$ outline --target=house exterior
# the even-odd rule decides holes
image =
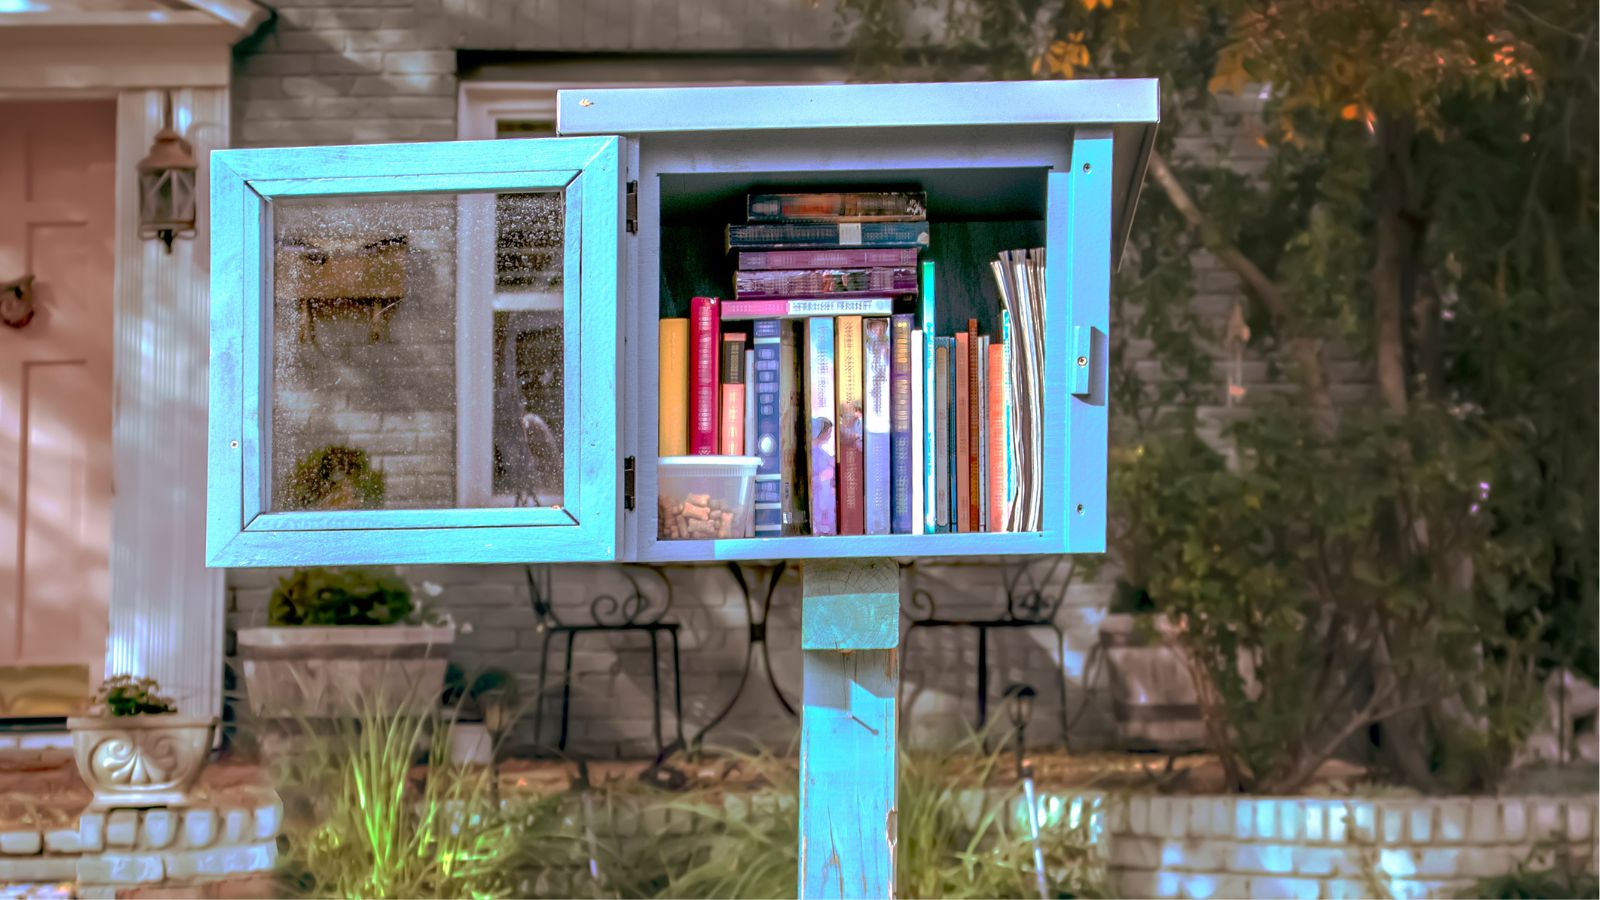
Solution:
[[[88,537],[46,558],[31,541],[35,572],[71,572],[77,583],[50,582],[17,562],[10,584],[0,578],[0,621],[23,622],[0,664],[78,664],[90,679],[111,670],[155,674],[190,712],[219,711],[234,679],[224,671],[234,628],[261,623],[277,571],[203,568],[208,240],[204,205],[195,237],[164,246],[139,237],[131,173],[159,127],[170,91],[174,122],[202,159],[215,148],[535,137],[553,133],[555,92],[562,87],[686,84],[818,83],[849,79],[835,6],[810,0],[606,2],[449,0],[195,0],[180,10],[156,1],[65,5],[29,0],[26,12],[0,12],[4,101],[100,102],[116,201],[108,277],[115,297],[100,314],[99,349],[67,346],[58,358],[110,361],[93,389],[112,410],[97,420],[109,437],[82,442],[80,471],[99,474],[104,512],[87,511],[73,527]],[[1031,590],[1046,598],[1059,631],[1020,628],[993,633],[985,654],[971,630],[919,628],[903,644],[910,741],[960,738],[975,714],[976,667],[986,656],[991,707],[1007,682],[1030,682],[1042,695],[1030,740],[1059,740],[1069,717],[1078,745],[1103,741],[1110,723],[1090,669],[1108,589],[1047,560],[1032,567],[976,562],[916,566],[904,574],[909,616],[931,614],[920,599],[931,596],[942,618],[994,618]],[[673,604],[664,616],[681,624],[684,719],[690,733],[712,720],[730,699],[746,660],[751,617],[762,623],[763,573],[751,572],[749,601],[729,570],[714,567],[668,569]],[[535,614],[522,566],[416,567],[407,578],[439,587],[436,601],[462,628],[453,654],[463,665],[504,667],[531,684],[541,662],[551,619]],[[596,754],[636,755],[653,751],[652,666],[638,635],[585,642],[573,655],[572,746]],[[630,590],[629,572],[617,567],[567,567],[551,571],[550,609],[563,623],[584,622]],[[798,724],[764,685],[759,658],[746,691],[710,739],[785,745]],[[779,582],[768,619],[772,677],[792,705],[799,695],[799,580],[792,571]],[[28,512],[41,496],[41,452],[33,450],[28,475],[0,497],[0,554],[25,544]],[[368,437],[388,476],[449,493],[449,478],[411,463],[424,454],[387,434],[375,417]],[[392,373],[399,390],[438,393],[437,406],[451,405],[449,383],[462,377],[447,345]],[[29,364],[29,382],[60,398],[76,396],[58,367]],[[1235,292],[1229,277],[1212,271],[1211,302],[1226,307]],[[91,598],[52,618],[37,596]],[[0,351],[0,386],[24,376]],[[30,267],[15,255],[0,271],[0,283]],[[0,329],[0,350],[29,331]],[[15,409],[0,393],[0,422]]]

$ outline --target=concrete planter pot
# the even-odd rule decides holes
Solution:
[[[190,791],[208,761],[217,720],[213,717],[156,714],[129,716],[87,716],[67,719],[73,742],[74,758],[81,777],[94,793],[90,809],[173,807],[188,806]]]
[[[1168,641],[1175,629],[1163,615],[1111,614],[1101,621],[1099,637],[1109,676],[1114,716],[1121,746],[1125,749],[1176,752],[1200,749],[1206,745],[1205,725],[1194,680],[1179,650]]]
[[[442,691],[448,654],[456,633],[451,626],[388,626],[276,627],[248,628],[237,631],[237,646],[251,712],[263,718],[355,716],[364,711],[392,712],[407,708],[422,712],[437,706]]]

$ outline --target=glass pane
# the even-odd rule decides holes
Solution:
[[[511,292],[560,292],[562,286],[563,198],[560,194],[543,193],[498,194],[495,206],[495,286],[497,290]]]
[[[272,395],[269,505],[273,510],[450,508],[460,506],[559,506],[563,504],[562,282],[563,192],[540,193],[416,194],[363,197],[295,197],[272,200],[273,241]],[[538,258],[527,265],[539,287],[537,311],[503,311],[497,300],[500,233],[508,220],[522,233],[539,235]]]

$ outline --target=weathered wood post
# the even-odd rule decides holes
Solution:
[[[899,571],[893,560],[808,560],[803,567],[802,645],[804,674],[799,806],[799,897],[804,898],[880,898],[894,895],[897,800],[897,692],[899,676]]]

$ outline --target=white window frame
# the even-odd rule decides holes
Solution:
[[[517,497],[493,494],[494,370],[493,317],[496,312],[548,312],[552,322],[560,323],[561,292],[496,291],[493,259],[496,239],[493,196],[473,196],[459,200],[456,313],[456,467],[457,505],[461,508],[509,507],[518,505]],[[556,124],[556,91],[573,88],[682,87],[758,83],[745,81],[708,81],[606,82],[587,80],[582,83],[461,81],[458,92],[457,138],[463,140],[496,140],[498,123],[505,120],[546,120]]]

